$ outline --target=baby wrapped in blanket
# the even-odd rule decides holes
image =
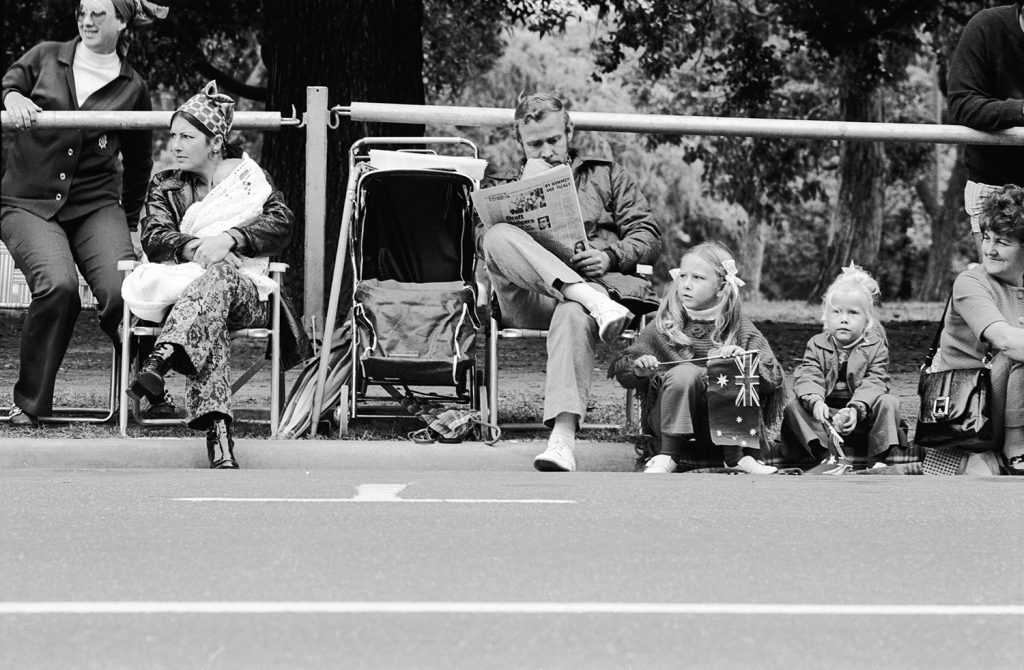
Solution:
[[[238,161],[225,161],[214,176],[216,183],[204,199],[193,204],[186,210],[181,223],[181,233],[197,237],[213,237],[234,228],[241,228],[260,215],[272,189],[261,168],[246,154]],[[122,285],[122,295],[131,312],[140,318],[150,321],[161,321],[189,284],[205,272],[205,268],[194,261],[178,264],[144,263],[136,267]],[[241,257],[242,264],[238,271],[252,280],[257,289],[260,300],[265,301],[273,291],[277,290],[277,283],[268,277],[269,257]]]

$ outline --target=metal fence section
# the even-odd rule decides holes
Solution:
[[[1024,127],[988,133],[956,125],[858,122],[660,115],[570,111],[570,116],[576,130],[692,135],[738,136],[816,140],[904,142],[945,144],[1024,145]],[[374,122],[496,127],[512,125],[514,109],[352,102],[349,106],[333,108],[338,113],[358,122]]]
[[[129,111],[44,111],[39,113],[35,129],[112,129],[117,130],[168,129],[173,112],[165,111],[134,112]],[[235,113],[232,129],[279,130],[283,127],[300,126],[300,119],[284,117],[278,112],[247,112],[241,111]],[[13,128],[8,111],[2,111],[0,115],[3,129]]]

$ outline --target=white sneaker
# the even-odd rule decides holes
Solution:
[[[769,466],[749,455],[744,455],[738,462],[735,467],[749,474],[756,475],[767,475],[776,473],[779,469],[774,466]]]
[[[576,468],[573,452],[574,442],[570,439],[552,436],[549,440],[547,448],[533,460],[534,466],[538,471],[551,472],[573,472]]]
[[[615,342],[635,316],[625,307],[607,298],[599,308],[589,313],[597,322],[600,339],[606,343]]]
[[[677,463],[670,455],[660,454],[654,456],[647,461],[644,469],[644,473],[650,473],[665,474],[675,472],[677,468]]]

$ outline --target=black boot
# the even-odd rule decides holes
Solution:
[[[174,349],[171,344],[162,344],[157,346],[142,364],[134,380],[125,393],[134,400],[138,401],[145,397],[164,397],[164,376],[171,368]]]
[[[234,444],[229,423],[222,419],[215,421],[207,430],[207,445],[210,464],[211,469],[238,469],[238,462],[234,459],[233,450]]]

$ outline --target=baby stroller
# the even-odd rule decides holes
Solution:
[[[477,290],[474,283],[475,263],[474,216],[470,193],[478,188],[483,164],[473,143],[461,138],[368,138],[355,142],[350,151],[350,174],[356,174],[349,234],[349,253],[353,274],[350,359],[352,373],[336,414],[341,434],[346,432],[349,419],[408,416],[417,399],[465,405],[487,416],[486,385],[476,363],[476,336],[481,326],[477,315]],[[421,151],[384,151],[369,149],[375,145],[439,145],[449,149],[461,146],[471,149],[472,159]]]

